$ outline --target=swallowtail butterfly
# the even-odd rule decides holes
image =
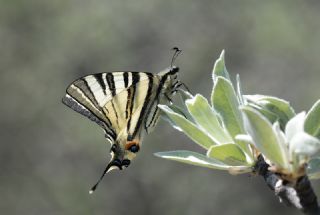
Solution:
[[[70,84],[66,90],[66,94],[62,100],[64,104],[95,122],[104,130],[106,139],[111,143],[111,159],[97,183],[91,188],[90,193],[94,191],[106,173],[113,169],[117,168],[121,170],[130,165],[131,161],[139,151],[143,137],[152,131],[156,124],[159,118],[159,110],[157,105],[171,102],[171,98],[182,84],[177,78],[179,68],[171,65],[171,66],[163,71],[155,74],[144,72],[128,72],[124,71],[94,74],[82,77]],[[181,51],[177,48],[174,48],[175,52],[172,62]]]

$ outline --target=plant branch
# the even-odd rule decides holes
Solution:
[[[317,201],[317,197],[314,192],[312,188],[311,184],[307,176],[303,176],[298,179],[295,183],[290,182],[283,179],[277,174],[273,172],[269,171],[269,165],[265,161],[262,155],[259,155],[258,160],[254,168],[254,172],[258,173],[259,175],[263,177],[269,188],[275,192],[275,195],[279,197],[281,202],[285,203],[288,206],[295,207],[300,210],[304,213],[310,215],[320,215],[320,208]]]

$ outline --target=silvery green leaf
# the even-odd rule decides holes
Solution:
[[[230,81],[223,77],[217,77],[216,82],[213,89],[212,96],[212,104],[215,110],[221,117],[225,126],[233,139],[236,135],[245,133],[243,126],[243,122],[240,110],[239,109],[239,104],[233,87]]]
[[[181,103],[180,107],[182,107],[179,109],[183,110],[184,116],[186,116],[186,118],[194,123],[194,120],[189,112],[185,103],[186,100],[194,98],[193,97],[193,95],[192,95],[188,92],[179,88],[178,92],[179,92],[180,101],[182,101],[179,104]]]
[[[161,113],[161,118],[170,124],[172,127],[181,132],[183,132],[183,130],[178,126],[173,122],[175,121],[173,121],[169,118],[167,114],[163,113],[162,115]]]
[[[261,95],[256,94],[258,95],[244,95],[245,98],[251,101],[262,105],[268,107],[268,105],[272,105],[268,108],[272,113],[273,111],[272,110],[275,106],[275,113],[277,113],[277,109],[284,113],[284,114],[288,116],[289,119],[293,117],[295,114],[295,112],[288,101],[275,97],[271,96]]]
[[[247,165],[251,165],[251,163],[248,163],[245,153],[242,150],[238,145],[231,143],[226,144],[213,146],[207,151],[207,155],[209,158],[213,158],[231,166],[237,166],[242,165],[240,166]]]
[[[288,141],[290,143],[293,136],[300,132],[302,132],[304,131],[305,113],[306,112],[301,112],[288,121],[285,128],[285,134]]]
[[[252,139],[250,135],[245,134],[241,134],[239,135],[238,135],[234,138],[237,140],[245,143],[249,145],[254,145],[253,139]]]
[[[156,156],[167,159],[181,162],[198,166],[216,169],[224,170],[228,170],[230,166],[227,165],[215,159],[209,158],[204,155],[195,152],[184,150],[179,150],[175,151],[159,152],[155,153]]]
[[[172,104],[167,106],[174,112],[182,116],[191,121],[192,119],[190,118],[192,118],[190,114],[188,114],[188,111],[185,111],[179,107],[175,105]],[[182,132],[181,128],[175,124],[175,122],[169,118],[167,114],[163,113],[163,111],[161,111],[161,117],[166,121],[170,123],[172,127],[173,126],[176,129]]]
[[[228,170],[229,173],[233,175],[243,174],[245,173],[249,173],[253,171],[253,168],[250,166],[231,166]]]
[[[211,138],[209,136],[206,132],[197,127],[194,123],[188,120],[183,116],[182,115],[175,112],[167,106],[165,105],[158,105],[158,106],[168,117],[174,124],[175,126],[179,128],[178,130],[182,131],[190,138],[195,142],[201,146],[206,149],[209,149],[212,145],[216,145],[217,143]]]
[[[298,170],[300,168],[302,159],[301,156],[297,155],[293,149],[292,146],[292,140],[293,136],[300,132],[304,132],[304,126],[305,114],[306,113],[302,112],[290,119],[286,125],[285,130],[286,141],[288,145],[289,151],[289,158],[291,161],[291,170],[294,171]]]
[[[193,97],[192,93],[191,95],[190,92],[183,90],[180,88],[179,87],[179,91],[178,91],[183,102],[184,104],[184,101],[188,99],[192,99]]]
[[[290,145],[290,150],[299,155],[312,156],[318,153],[320,149],[320,140],[302,131],[295,134],[291,139],[289,143]]]
[[[318,158],[311,159],[308,164],[307,171],[308,177],[311,179],[320,179],[320,157],[316,157]]]
[[[258,104],[250,102],[251,103],[247,103],[247,105],[253,108],[259,112],[269,120],[271,124],[272,124],[277,121],[279,120],[278,116],[268,110],[264,107],[258,105]]]
[[[246,101],[243,97],[242,89],[241,87],[240,76],[238,73],[236,77],[237,89],[237,95],[239,102],[240,105],[246,105],[247,102]]]
[[[256,147],[260,152],[275,164],[281,167],[286,168],[286,155],[282,151],[281,147],[279,144],[277,135],[274,130],[270,122],[261,114],[259,112],[248,106],[241,107],[244,117],[244,124],[247,131],[250,136],[251,136]]]
[[[214,83],[216,82],[216,78],[219,77],[223,77],[229,80],[230,80],[230,77],[227,71],[225,64],[225,60],[224,58],[225,52],[223,49],[220,55],[220,56],[215,62],[213,70],[213,79]]]
[[[307,114],[304,127],[305,131],[311,135],[316,137],[320,138],[320,100],[318,100],[312,107]]]
[[[282,128],[283,130],[286,124],[295,114],[295,113],[289,102],[279,98],[270,96],[260,95],[245,95],[244,97],[249,101],[254,103],[273,113],[277,116],[280,123],[281,130]]]
[[[197,124],[204,130],[219,144],[228,143],[233,142],[233,141],[228,132],[225,128],[222,127],[217,117],[217,115],[211,107],[208,102],[206,98],[205,98],[201,95],[197,94],[196,96],[191,99],[186,100],[186,105],[190,113]]]
[[[195,96],[192,95],[188,92],[180,89],[178,92],[179,92],[181,103],[184,109],[187,110],[187,108],[185,102],[186,100],[191,99]]]
[[[166,105],[168,106],[168,107],[178,114],[182,115],[183,116],[190,121],[194,122],[193,118],[192,117],[188,111],[187,109],[184,109],[179,106],[173,105],[175,104]]]
[[[254,157],[251,145],[252,146],[254,146],[253,140],[252,139],[250,135],[248,135],[240,134],[235,137],[235,141],[238,146],[243,150],[248,157],[248,159],[247,157],[249,163],[254,161]]]
[[[283,132],[280,128],[280,126],[279,122],[275,122],[273,125],[273,129],[276,135],[278,143],[278,145],[284,158],[285,163],[284,166],[286,169],[290,169],[290,157],[288,145],[287,140],[284,133]]]

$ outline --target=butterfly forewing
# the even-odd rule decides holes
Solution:
[[[92,75],[87,76],[80,79],[77,81],[86,80],[87,86],[93,94],[100,107],[102,107],[109,101],[117,94],[118,94],[122,91],[127,89],[131,86],[136,84],[148,78],[143,75],[147,73],[140,72],[114,72],[110,73],[100,73]]]
[[[86,76],[75,81],[67,89],[67,94],[64,98],[63,101],[66,105],[89,118],[99,124],[114,141],[118,134],[122,129],[127,128],[129,134],[136,134],[144,121],[146,114],[150,114],[150,107],[155,104],[155,93],[159,84],[159,77],[151,73],[135,72],[115,72],[111,73],[102,73]]]

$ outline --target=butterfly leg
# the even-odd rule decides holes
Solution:
[[[171,105],[173,102],[171,98],[169,98],[169,97],[166,93],[164,94],[166,98],[169,102]]]
[[[189,89],[186,84],[181,82],[181,86],[183,86],[187,91],[188,92],[191,94],[192,94],[190,90]]]

